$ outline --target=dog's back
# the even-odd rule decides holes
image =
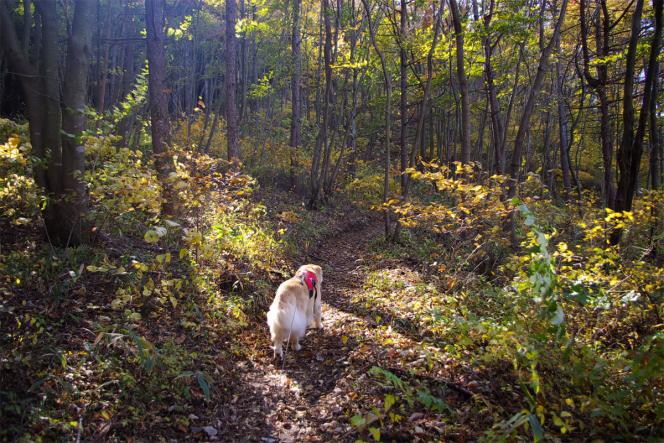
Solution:
[[[269,326],[275,355],[282,356],[282,349],[283,341],[290,338],[291,341],[297,349],[299,347],[298,340],[305,335],[308,322],[311,315],[310,311],[308,291],[300,278],[295,277],[283,282],[277,290],[275,298],[267,315],[267,322]]]

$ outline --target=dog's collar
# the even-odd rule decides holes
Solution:
[[[309,298],[316,296],[317,298],[316,282],[317,284],[316,275],[316,274],[310,271],[305,271],[303,274],[303,281],[307,287],[309,292]]]

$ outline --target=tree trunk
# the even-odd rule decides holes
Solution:
[[[351,156],[349,162],[349,175],[354,178],[356,170],[357,150],[357,126],[356,122],[358,103],[358,67],[355,66],[356,61],[357,45],[358,36],[360,32],[357,28],[356,7],[355,0],[351,0],[351,25],[352,27],[350,41],[350,62],[353,67],[351,99],[352,103],[349,119],[350,129],[349,147],[351,151]]]
[[[491,0],[488,13],[483,18],[484,34],[482,37],[482,44],[484,51],[484,72],[487,89],[487,94],[489,103],[492,132],[492,141],[496,174],[500,174],[504,173],[503,161],[504,153],[503,135],[504,130],[500,116],[500,109],[495,86],[494,75],[492,63],[493,47],[490,40],[490,25],[493,15],[495,1]],[[474,0],[475,4],[478,1]]]
[[[168,90],[165,83],[166,71],[164,24],[164,0],[145,0],[146,14],[147,44],[147,55],[149,66],[148,87],[151,122],[152,145],[158,178],[162,186],[162,195],[163,201],[162,208],[165,213],[170,214],[174,213],[174,203],[169,181],[171,170],[168,144],[169,138],[168,107]]]
[[[601,140],[604,175],[603,182],[604,199],[606,207],[614,207],[615,191],[613,177],[613,145],[608,93],[608,69],[606,63],[598,63],[596,68],[597,78],[593,77],[590,72],[590,63],[588,47],[588,34],[586,18],[586,0],[580,0],[580,9],[581,39],[583,62],[583,74],[588,84],[594,89],[598,96],[600,104],[600,136]],[[600,0],[602,12],[601,27],[600,29],[599,18],[596,23],[596,47],[597,57],[601,59],[610,56],[609,37],[611,20],[605,0]]]
[[[327,12],[327,0],[321,2],[319,17],[319,27],[317,63],[316,74],[316,95],[315,100],[316,122],[319,127],[318,135],[317,135],[313,154],[310,178],[310,195],[308,207],[313,210],[318,204],[321,185],[321,181],[319,173],[323,146],[323,138],[327,139],[327,135],[322,133],[327,131],[324,124],[322,124],[324,111],[320,92],[320,86],[322,74],[323,46],[327,47],[327,43],[323,45],[324,29],[329,26],[329,18],[326,26],[324,23],[324,16]],[[326,81],[325,94],[327,94],[327,83]],[[325,30],[326,37],[327,39],[327,30]]]
[[[570,143],[568,117],[564,104],[564,87],[565,79],[561,71],[560,60],[560,36],[558,36],[556,43],[556,51],[558,55],[555,65],[555,72],[556,76],[555,85],[555,92],[557,105],[559,140],[560,165],[562,173],[562,178],[564,194],[564,199],[568,198],[571,192],[571,180],[570,173],[571,169],[569,157],[569,147]]]
[[[96,107],[98,113],[103,113],[106,107],[105,102],[107,85],[108,71],[108,65],[110,45],[108,42],[98,42],[97,45],[103,45],[103,50],[99,50],[98,59],[97,61],[99,70],[97,78],[96,91]],[[105,16],[106,22],[104,27],[103,38],[107,40],[110,38],[112,26],[111,9],[112,2],[109,0]],[[98,8],[101,8],[100,3]]]
[[[291,150],[290,165],[290,182],[291,188],[295,188],[297,183],[296,177],[297,157],[297,151],[300,141],[301,113],[301,101],[300,94],[301,90],[300,79],[301,72],[300,37],[300,0],[293,0],[293,18],[291,42],[293,69],[293,73],[291,85],[292,93],[292,111],[290,141]]]
[[[58,13],[56,9],[56,3],[48,0],[40,0],[35,3],[42,19],[42,45],[40,55],[41,62],[40,71],[43,85],[42,94],[43,117],[42,140],[45,153],[49,155],[49,160],[47,176],[48,182],[47,190],[52,197],[59,198],[61,191],[62,152],[61,147],[61,125],[62,119],[60,101],[59,59],[58,42]],[[58,217],[56,207],[53,212],[47,209],[45,214],[46,224],[56,226]]]
[[[658,126],[657,125],[657,99],[652,99],[650,105],[650,123],[649,127],[650,131],[650,153],[649,162],[651,189],[655,190],[659,190],[661,183],[661,176],[662,148],[660,135]],[[653,74],[655,79],[652,88],[652,94],[653,98],[658,98],[658,82],[659,64],[655,64],[656,72]]]
[[[405,44],[407,29],[407,0],[401,0],[400,18],[399,39],[400,69],[400,164],[400,177],[401,193],[404,197],[408,195],[408,178],[406,172],[408,165],[407,128],[408,119],[407,110],[407,83],[408,79],[407,68],[407,56]]]
[[[623,135],[617,157],[619,170],[619,176],[614,211],[631,211],[634,196],[638,182],[640,165],[643,148],[643,140],[653,97],[653,87],[655,78],[657,60],[660,50],[663,22],[664,0],[654,0],[655,27],[651,43],[645,77],[643,98],[636,132],[634,132],[635,116],[633,104],[634,68],[638,39],[641,28],[641,17],[644,0],[637,0],[632,20],[631,35],[627,51],[625,80],[623,94]],[[617,244],[622,234],[621,230],[617,230],[611,234],[611,244]]]
[[[380,59],[383,76],[386,95],[385,120],[385,130],[384,139],[385,159],[383,193],[383,198],[384,202],[388,202],[389,196],[390,168],[391,162],[390,158],[391,146],[391,93],[392,89],[390,75],[387,68],[384,55],[380,50],[376,42],[375,31],[372,25],[371,18],[371,12],[368,4],[368,0],[362,0],[366,12],[371,41],[375,51],[378,55]],[[384,226],[386,239],[390,240],[391,228],[391,219],[389,210],[384,210]]]
[[[32,151],[33,155],[40,159],[45,159],[45,154],[43,144],[43,136],[44,116],[41,102],[42,98],[42,87],[37,70],[29,61],[28,52],[22,50],[7,7],[4,3],[0,3],[0,44],[10,66],[18,75],[26,105]],[[46,169],[42,167],[40,163],[36,163],[33,172],[37,185],[47,190],[48,184],[46,173]]]
[[[235,31],[237,11],[236,0],[227,0],[226,5],[226,99],[227,139],[228,161],[233,165],[237,165],[239,161],[238,140],[238,113],[236,100],[237,67],[236,38]]]
[[[519,122],[519,126],[514,144],[514,149],[510,167],[510,173],[513,179],[510,186],[509,192],[509,196],[512,197],[516,194],[516,189],[520,179],[520,175],[523,147],[531,116],[545,76],[548,68],[549,57],[554,47],[556,40],[559,36],[561,27],[565,16],[568,0],[563,0],[559,16],[554,29],[552,38],[543,50],[541,54],[535,78],[528,94],[526,102]]]
[[[323,50],[325,78],[325,86],[322,107],[322,121],[319,133],[319,141],[317,142],[322,150],[322,163],[320,175],[316,177],[313,176],[314,169],[312,169],[312,192],[310,200],[310,207],[316,207],[320,199],[327,197],[320,194],[324,191],[323,186],[327,180],[331,151],[331,146],[328,139],[328,132],[330,124],[330,105],[332,98],[332,69],[331,65],[332,37],[330,17],[329,0],[323,0],[322,5],[322,16],[324,24],[324,36],[325,40]]]
[[[91,52],[91,38],[94,21],[94,2],[87,0],[77,0],[74,15],[71,35],[68,41],[65,79],[63,96],[62,143],[62,181],[63,193],[66,197],[60,206],[60,217],[65,229],[69,232],[69,238],[65,244],[79,244],[82,239],[82,221],[86,208],[86,197],[85,184],[81,178],[85,168],[85,149],[81,136],[86,128],[85,108],[87,93],[88,68]]]
[[[462,142],[461,157],[461,162],[465,163],[469,163],[471,159],[471,132],[469,92],[464,63],[464,31],[462,27],[460,12],[458,5],[457,0],[449,0],[452,15],[455,34],[456,46],[457,77],[458,79],[461,97]]]

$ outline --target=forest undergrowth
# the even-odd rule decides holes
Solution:
[[[287,190],[286,146],[273,142],[262,154],[255,177],[229,169],[214,153],[176,151],[172,186],[179,192],[177,215],[162,214],[160,188],[144,146],[127,150],[111,136],[89,135],[87,147],[91,240],[87,246],[56,248],[44,240],[39,207],[43,200],[31,177],[32,161],[25,126],[2,120],[2,217],[1,284],[0,439],[28,441],[60,439],[224,439],[224,421],[214,421],[245,396],[242,367],[260,365],[267,373],[280,374],[280,368],[270,362],[264,314],[277,284],[304,261],[318,261],[332,274],[330,307],[353,315],[331,323],[330,340],[310,339],[333,347],[338,359],[331,366],[355,381],[345,384],[331,429],[321,419],[306,438],[316,441],[326,434],[344,440],[396,440],[610,439],[620,435],[646,439],[661,437],[664,348],[661,319],[664,272],[652,250],[662,243],[661,223],[652,221],[663,196],[653,192],[640,197],[633,212],[615,213],[599,209],[591,192],[568,210],[556,205],[533,174],[522,184],[519,199],[506,199],[501,176],[488,176],[474,166],[425,164],[423,171],[408,171],[416,184],[415,199],[380,202],[380,176],[371,163],[361,164],[356,177],[339,184],[339,197],[318,211],[304,210],[304,198]],[[385,210],[400,218],[402,229],[398,242],[388,242],[373,228]],[[614,229],[624,230],[625,243],[610,247],[606,241]],[[300,370],[314,354],[288,356]],[[505,227],[511,218],[515,248]],[[372,233],[360,242],[352,232]],[[264,438],[261,427],[249,439]]]

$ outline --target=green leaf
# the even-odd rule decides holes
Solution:
[[[145,233],[144,237],[144,241],[148,243],[155,243],[159,241],[160,237],[158,233],[154,230],[149,230]]]
[[[375,441],[380,441],[380,430],[374,427],[370,427],[369,430],[372,436]]]
[[[533,439],[536,443],[543,439],[543,430],[537,416],[533,414],[528,414],[528,421],[530,425],[533,432]]]
[[[208,380],[204,373],[203,373],[199,371],[196,375],[196,378],[199,386],[202,390],[204,394],[206,400],[210,400],[210,385]]]
[[[358,428],[363,426],[367,423],[366,422],[365,418],[359,415],[354,415],[351,419],[351,425],[354,427]]]
[[[384,408],[385,412],[389,411],[392,406],[396,403],[396,398],[394,395],[390,394],[386,394],[385,396],[384,403]]]

